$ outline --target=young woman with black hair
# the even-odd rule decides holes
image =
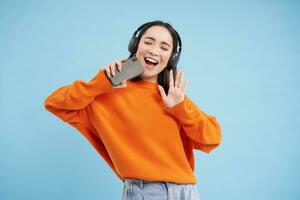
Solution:
[[[159,199],[174,200],[196,200],[201,198],[196,186],[197,179],[194,174],[194,159],[193,148],[208,153],[217,147],[221,141],[221,129],[215,117],[209,115],[200,110],[186,95],[188,81],[184,80],[184,74],[182,69],[176,70],[181,51],[181,39],[176,30],[168,23],[160,21],[153,21],[144,24],[135,31],[129,44],[130,58],[134,56],[141,62],[145,70],[143,74],[130,80],[124,80],[120,86],[112,86],[106,76],[114,76],[116,70],[122,71],[122,62],[128,59],[120,59],[102,67],[93,79],[88,82],[78,80],[69,85],[61,87],[48,96],[45,102],[46,109],[74,127],[86,137],[114,172],[124,183],[122,199],[149,200]]]

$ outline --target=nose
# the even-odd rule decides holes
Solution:
[[[153,56],[158,56],[158,54],[156,48],[153,48],[149,50],[149,53]]]

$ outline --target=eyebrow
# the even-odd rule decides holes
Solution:
[[[150,39],[154,41],[155,41],[155,38],[148,36],[144,38],[146,39]],[[169,43],[168,45],[168,43],[163,41],[164,42],[160,42],[162,43],[170,47],[171,47]]]

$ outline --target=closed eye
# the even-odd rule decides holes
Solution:
[[[143,42],[148,45],[151,45],[153,43],[149,42],[145,42],[147,41]],[[160,48],[164,50],[164,51],[168,51],[168,48],[162,48],[164,47]]]

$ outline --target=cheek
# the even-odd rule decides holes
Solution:
[[[140,43],[140,45],[139,45],[137,50],[137,54],[141,54],[147,51],[146,46]]]
[[[171,53],[167,52],[169,53],[164,54],[163,57],[164,62],[168,62],[169,59],[171,55]]]

